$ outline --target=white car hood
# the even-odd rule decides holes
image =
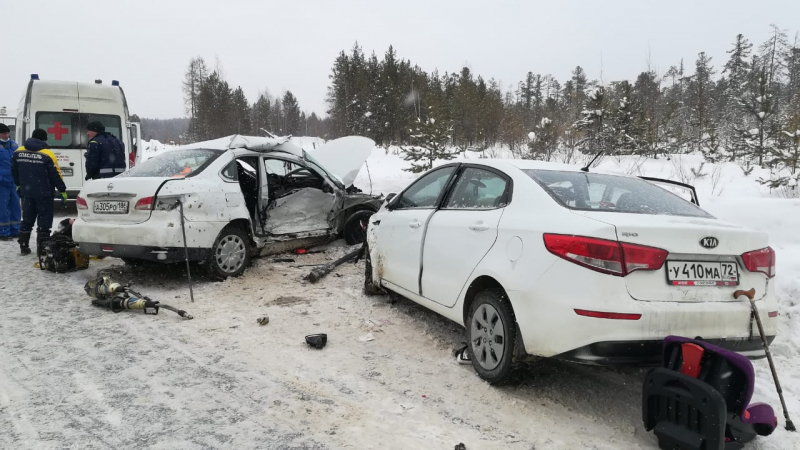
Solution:
[[[338,178],[346,186],[352,185],[365,162],[375,147],[375,142],[368,138],[357,136],[347,136],[326,143],[312,150],[306,152],[327,171]]]

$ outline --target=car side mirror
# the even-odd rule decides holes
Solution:
[[[391,210],[392,208],[392,202],[396,197],[397,194],[395,193],[391,193],[387,195],[385,201],[386,201],[387,209]]]

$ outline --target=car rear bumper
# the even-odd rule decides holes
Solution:
[[[670,335],[692,337],[700,336],[711,342],[718,340],[731,345],[743,340],[759,345],[758,327],[752,317],[750,305],[748,301],[652,302],[635,300],[628,294],[624,279],[595,272],[565,261],[558,261],[546,275],[531,283],[523,290],[508,290],[525,348],[529,354],[547,357],[563,356],[570,358],[583,355],[584,360],[595,361],[602,357],[613,359],[625,358],[625,347],[636,356],[638,350],[650,355],[659,354],[660,350],[636,349],[632,342],[660,345],[661,340]],[[778,318],[768,314],[778,310],[774,289],[774,283],[771,279],[763,296],[757,302],[766,336],[777,335]],[[619,313],[625,317],[593,317],[588,313]],[[607,343],[625,343],[613,346],[611,352]],[[751,350],[738,345],[737,351]],[[717,287],[697,287],[711,291]]]
[[[79,243],[79,252],[90,255],[96,255],[147,260],[165,263],[171,263],[183,261],[187,258],[183,247],[161,247],[126,245],[119,245],[95,243]],[[206,259],[211,251],[210,249],[196,248],[187,248],[189,261],[197,261]]]
[[[165,214],[160,217],[153,216],[148,220],[140,223],[86,222],[81,216],[79,210],[79,217],[73,226],[73,240],[81,245],[93,244],[92,249],[97,249],[101,245],[110,245],[116,247],[165,248],[183,248],[183,238],[180,220],[176,213],[170,217]],[[185,222],[186,242],[189,249],[210,249],[219,233],[229,222],[193,221]]]
[[[555,356],[555,358],[591,365],[621,365],[656,366],[661,364],[663,340],[644,340],[640,341],[610,341],[593,343]],[[706,342],[742,354],[751,359],[760,359],[766,356],[759,336],[754,336],[753,338],[731,339],[702,339]],[[767,336],[768,343],[772,343],[776,336]]]

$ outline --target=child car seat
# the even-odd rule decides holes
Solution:
[[[763,403],[749,404],[753,393],[754,373],[752,365],[746,357],[699,340],[668,335],[664,340],[662,367],[650,370],[645,379],[643,389],[643,419],[646,430],[655,430],[660,449],[679,450],[739,450],[758,435],[765,436],[770,435],[778,423],[772,407]]]

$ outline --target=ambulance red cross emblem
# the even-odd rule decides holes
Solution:
[[[56,140],[62,140],[62,136],[68,133],[70,129],[62,127],[62,126],[60,121],[55,121],[53,127],[47,128],[47,132],[54,135]]]

